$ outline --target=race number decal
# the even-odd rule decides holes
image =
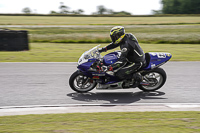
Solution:
[[[157,53],[158,58],[166,58],[166,55],[163,53]]]

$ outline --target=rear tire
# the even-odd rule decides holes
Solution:
[[[75,71],[77,72],[74,72],[71,76],[69,80],[69,84],[71,88],[75,91],[80,93],[84,93],[90,91],[96,87],[97,83],[95,81],[84,75],[79,71]]]
[[[142,90],[147,92],[154,91],[158,90],[159,89],[165,84],[167,77],[166,72],[161,68],[156,68],[152,70],[147,72],[141,73],[143,77],[143,84],[142,84],[141,84],[137,87]],[[146,82],[146,85],[143,85],[145,84]]]

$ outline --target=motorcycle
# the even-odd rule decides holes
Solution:
[[[100,90],[125,89],[133,88],[133,86],[136,81],[133,77],[131,80],[122,80],[118,79],[112,71],[102,71],[99,66],[108,66],[116,62],[119,58],[121,54],[121,51],[117,51],[109,53],[102,57],[98,49],[100,45],[99,45],[87,51],[82,54],[78,61],[78,67],[77,65],[78,70],[73,73],[70,77],[69,82],[70,88],[79,93],[84,93],[93,90],[96,86],[96,89]],[[152,52],[147,52],[149,53],[145,53],[146,65],[139,69],[139,70],[136,72],[142,76],[142,80],[141,82],[137,87],[143,91],[148,91],[146,92],[154,91],[159,89],[165,84],[167,76],[166,73],[160,66],[164,64],[171,59],[172,55],[170,53]]]

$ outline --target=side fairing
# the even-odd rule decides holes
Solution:
[[[94,62],[99,61],[98,59],[89,59],[88,62],[83,63],[77,66],[78,69],[82,71],[87,71],[91,66]]]
[[[84,63],[80,65],[79,64],[77,68],[82,71],[87,71],[93,63],[94,62],[88,62]]]

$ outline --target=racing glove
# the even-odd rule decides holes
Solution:
[[[98,50],[100,53],[108,51],[107,50],[107,48],[105,47],[101,48],[98,48]]]

